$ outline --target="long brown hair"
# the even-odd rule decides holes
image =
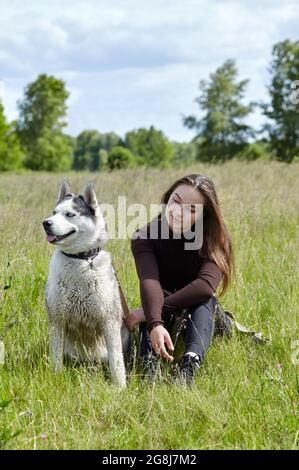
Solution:
[[[189,174],[175,181],[166,192],[162,195],[161,204],[167,204],[172,193],[178,186],[183,184],[191,186],[195,188],[204,196],[203,213],[203,244],[201,250],[203,255],[214,261],[222,272],[222,281],[219,295],[223,295],[226,292],[234,272],[234,257],[231,239],[222,215],[215,187],[211,179],[204,175],[200,174]]]

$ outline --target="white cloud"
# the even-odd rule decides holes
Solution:
[[[266,97],[267,69],[271,56],[271,49],[274,43],[286,38],[297,39],[298,31],[299,11],[295,0],[287,0],[282,3],[277,0],[245,1],[190,0],[182,1],[154,0],[142,3],[135,0],[90,0],[86,2],[75,0],[54,0],[42,3],[36,0],[1,0],[0,31],[0,75],[5,81],[5,106],[9,119],[16,118],[16,99],[21,98],[24,87],[40,73],[49,73],[64,79],[71,94],[69,101],[69,133],[76,134],[86,128],[97,128],[102,131],[113,130],[121,134],[135,127],[154,125],[162,129],[171,139],[188,140],[193,134],[182,126],[181,115],[197,112],[194,100],[198,93],[198,83],[201,78],[205,78],[228,58],[236,59],[241,78],[250,78],[246,100],[260,100]],[[261,121],[257,113],[250,119],[254,124]]]

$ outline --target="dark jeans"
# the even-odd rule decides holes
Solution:
[[[212,296],[207,302],[194,306],[188,309],[184,309],[184,316],[186,319],[185,342],[185,353],[189,352],[193,352],[199,355],[201,363],[202,362],[214,335],[215,309],[216,299]],[[139,324],[140,352],[140,357],[145,358],[150,351],[155,355],[156,355],[151,345],[149,336],[145,322]],[[162,318],[164,322],[164,326],[171,334],[175,314],[170,315],[162,314]]]

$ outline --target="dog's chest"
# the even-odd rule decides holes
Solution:
[[[98,259],[93,263],[77,260],[55,256],[51,260],[47,285],[47,303],[55,315],[63,315],[70,327],[75,327],[79,324],[83,324],[91,328],[99,328],[107,316],[113,316],[113,312],[119,311],[118,306],[119,294],[113,268],[109,259],[105,254],[101,254],[101,259]]]

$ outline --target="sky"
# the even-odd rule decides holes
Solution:
[[[153,125],[173,141],[188,142],[194,137],[194,131],[183,127],[182,116],[200,113],[194,100],[199,93],[198,82],[205,79],[228,59],[235,59],[239,74],[238,79],[250,78],[244,102],[267,100],[268,69],[273,44],[286,39],[299,40],[299,0],[238,0],[167,0],[84,0],[0,0],[0,91],[9,122],[18,116],[17,101],[22,99],[25,86],[36,79],[39,74],[44,73],[63,79],[70,94],[68,101],[68,124],[65,131],[74,136],[86,129],[96,129],[102,132],[114,131],[123,137],[127,131]],[[249,117],[247,122],[258,129],[264,119],[258,111]]]

